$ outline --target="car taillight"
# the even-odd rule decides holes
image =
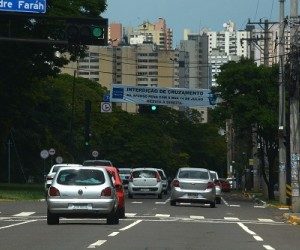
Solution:
[[[173,180],[172,182],[172,186],[175,187],[179,187],[179,181],[177,180]]]
[[[161,178],[159,174],[157,172],[156,175],[157,182],[161,182]]]
[[[216,185],[212,182],[208,182],[207,187],[207,189],[213,189],[215,186]]]
[[[112,195],[112,189],[110,187],[106,187],[106,188],[102,190],[101,195],[102,196],[103,196],[107,197]]]
[[[49,192],[49,196],[54,197],[56,196],[60,196],[60,193],[58,189],[52,186],[50,186],[49,190],[48,194]]]

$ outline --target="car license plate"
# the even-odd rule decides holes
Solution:
[[[188,197],[193,198],[198,198],[198,194],[196,193],[190,193],[189,192]]]
[[[151,191],[148,189],[141,189],[141,191]]]
[[[88,209],[89,208],[88,204],[70,204],[69,208],[81,210],[82,209]]]

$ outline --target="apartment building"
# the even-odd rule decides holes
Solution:
[[[137,38],[142,39],[141,43],[142,42],[152,42],[152,43],[157,45],[159,49],[166,50],[171,50],[173,47],[173,33],[172,29],[168,28],[165,19],[161,18],[160,18],[154,23],[152,23],[148,21],[145,21],[136,28],[128,28],[126,32],[126,37],[127,35],[130,42],[130,44],[137,44],[137,40],[131,38]]]

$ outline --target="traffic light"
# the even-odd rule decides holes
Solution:
[[[107,46],[108,36],[108,19],[100,18],[67,18],[66,20],[65,33],[65,37],[69,44],[92,45],[103,46]]]
[[[147,113],[149,114],[153,113],[153,114],[158,112],[158,109],[156,105],[139,105],[139,113],[145,113],[143,114]]]

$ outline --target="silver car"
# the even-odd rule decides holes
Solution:
[[[117,196],[112,182],[112,178],[106,170],[102,167],[60,167],[51,184],[48,190],[47,201],[47,224],[51,225],[55,224],[59,224],[59,217],[90,218],[94,217],[103,218],[107,218],[107,224],[119,224],[119,217],[117,212],[118,202]]]
[[[213,179],[215,185],[216,193],[216,202],[217,204],[221,204],[221,184],[219,180],[218,173],[215,171],[210,171],[211,178]]]
[[[128,190],[128,197],[133,199],[133,195],[137,194],[141,194],[146,195],[146,194],[153,195],[157,195],[159,199],[162,199],[162,183],[161,178],[156,168],[137,168],[132,170],[131,175],[129,179]]]
[[[179,168],[175,178],[172,182],[171,189],[170,205],[175,206],[177,202],[203,203],[209,203],[211,208],[215,207],[215,201],[216,193],[215,186],[211,177],[209,170],[201,168]]]
[[[165,194],[167,194],[168,190],[168,181],[165,173],[163,169],[157,169],[160,175],[162,180],[162,186],[164,195]]]

